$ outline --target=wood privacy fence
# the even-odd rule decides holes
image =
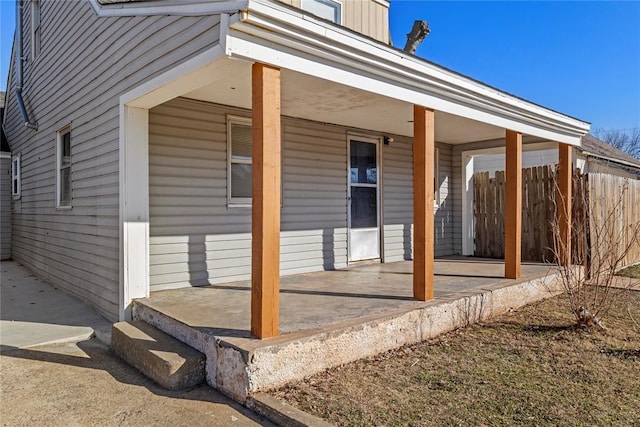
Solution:
[[[617,252],[616,256],[623,258],[621,265],[625,266],[640,262],[640,180],[633,180],[607,174],[597,173],[589,173],[588,177],[589,219],[590,225],[589,229],[591,238],[591,257],[600,256],[605,256],[611,252]]]
[[[555,213],[555,207],[550,197],[554,188],[554,172],[551,166],[542,166],[522,170],[523,195],[522,206],[522,259],[530,261],[542,261],[551,259],[551,248],[553,244],[550,223]],[[494,258],[504,258],[504,211],[505,189],[505,171],[498,171],[492,179],[487,171],[474,174],[474,209],[475,231],[475,256]]]
[[[591,236],[590,246],[595,244],[595,233],[603,234],[603,230],[616,238],[609,239],[616,243],[616,247],[598,248],[600,252],[615,251],[631,246],[622,264],[627,265],[640,262],[640,242],[637,237],[640,226],[640,181],[606,174],[581,174],[577,170],[573,176],[572,224],[573,262],[583,264],[585,260],[585,252],[577,247],[581,237]],[[553,262],[553,225],[556,209],[555,166],[542,166],[533,168],[523,169],[522,182],[523,187],[522,216],[522,259],[528,261]],[[505,173],[499,170],[492,179],[487,172],[474,174],[475,255],[481,257],[504,258],[504,217]],[[596,247],[587,252],[594,254]],[[611,224],[605,227],[607,221]]]

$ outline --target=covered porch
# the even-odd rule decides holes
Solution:
[[[245,207],[231,206],[233,193],[225,183],[232,179],[231,161],[205,177],[212,184],[208,198],[222,203],[189,207],[200,212],[196,223],[220,230],[196,236],[202,240],[193,243],[189,232],[164,237],[173,239],[166,244],[185,249],[161,254],[167,275],[190,276],[194,264],[202,264],[207,281],[216,270],[216,256],[229,254],[229,246],[222,247],[217,240],[235,241],[232,275],[251,278],[251,304],[242,299],[249,284],[204,289],[232,299],[223,304],[229,312],[222,329],[243,331],[248,317],[252,336],[267,339],[296,329],[295,308],[287,308],[287,301],[295,292],[280,288],[283,244],[295,232],[318,226],[313,206],[289,203],[294,194],[301,200],[318,187],[293,188],[282,184],[283,173],[304,168],[291,163],[287,169],[287,149],[283,150],[282,121],[287,120],[331,126],[341,138],[340,160],[320,162],[308,169],[326,174],[329,165],[340,169],[321,190],[328,195],[323,207],[333,208],[330,240],[345,265],[350,264],[352,185],[347,148],[350,134],[368,138],[380,147],[397,137],[410,148],[394,158],[399,177],[386,193],[390,197],[403,190],[410,206],[399,209],[403,221],[396,221],[384,208],[385,167],[382,163],[393,157],[380,154],[371,176],[381,181],[369,185],[378,203],[372,223],[378,247],[384,249],[391,227],[405,226],[402,256],[414,262],[403,264],[400,271],[383,273],[412,284],[387,296],[388,304],[423,304],[447,288],[434,271],[435,214],[443,200],[436,200],[435,163],[436,145],[452,146],[490,140],[507,147],[507,185],[506,260],[492,266],[491,280],[521,278],[520,246],[521,160],[523,144],[551,140],[559,146],[563,176],[570,177],[571,148],[586,130],[584,123],[501,92],[446,69],[414,57],[278,5],[251,1],[247,12],[221,16],[218,46],[121,96],[120,178],[121,268],[121,318],[130,318],[132,301],[150,296],[151,257],[150,242],[155,236],[150,233],[150,167],[173,173],[158,178],[176,192],[176,205],[162,206],[164,222],[184,216],[180,196],[205,193],[185,179],[182,188],[176,184],[198,159],[196,150],[179,165],[150,164],[150,110],[180,97],[232,109],[250,119],[252,192]],[[465,216],[465,178],[454,174],[443,177],[449,186],[446,205],[452,226],[452,245],[473,243],[466,223],[455,216]],[[165,155],[160,161],[183,154],[188,141],[174,142],[190,128],[190,118],[181,118],[170,138],[163,139]],[[322,155],[308,150],[326,151],[323,138],[297,135],[299,150],[314,161]],[[304,292],[329,293],[326,283],[307,281]],[[198,130],[201,135],[224,134],[224,128],[213,122]],[[225,143],[228,131],[215,149],[229,159],[233,154]],[[570,200],[569,178],[559,184],[565,204]],[[190,251],[196,244],[204,249],[196,260]],[[392,259],[379,251],[373,259],[384,262]],[[462,159],[452,159],[453,167],[460,167]],[[359,289],[357,293],[370,296],[369,289]],[[337,234],[345,244],[337,248]],[[363,298],[368,301],[381,301],[386,298]],[[448,253],[468,253],[465,248]],[[223,217],[227,222],[210,224]],[[308,268],[323,269],[322,263]],[[212,116],[201,115],[203,123]],[[186,223],[184,230],[196,228]],[[562,236],[568,241],[567,227]]]
[[[503,261],[498,260],[453,256],[437,258],[435,262],[435,297],[427,302],[415,301],[412,289],[413,278],[411,261],[363,265],[341,270],[287,276],[282,278],[279,296],[282,307],[280,311],[280,336],[268,339],[257,339],[251,335],[251,283],[247,281],[221,285],[152,292],[148,298],[136,300],[133,310],[135,317],[160,329],[204,353],[207,359],[206,372],[208,383],[242,402],[249,393],[276,387],[334,366],[434,337],[442,333],[478,322],[520,306],[557,294],[561,288],[549,264],[523,263],[519,280],[504,279]]]
[[[390,311],[423,307],[426,303],[413,299],[413,261],[359,265],[345,269],[283,276],[280,281],[280,335],[296,333],[304,334],[314,330],[330,328],[343,322],[356,321],[364,317],[384,314]],[[251,281],[239,281],[225,284],[152,292],[149,298],[136,301],[141,304],[150,307],[192,327],[201,328],[208,334],[230,337],[252,338],[250,327],[251,318]],[[503,260],[456,256],[435,258],[434,289],[434,304],[497,289],[514,284],[514,280],[504,278]],[[520,281],[524,282],[544,277],[551,272],[551,265],[538,263],[523,263]]]

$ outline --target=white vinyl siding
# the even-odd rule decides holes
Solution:
[[[6,130],[13,149],[22,153],[22,198],[13,202],[13,258],[50,283],[89,302],[111,321],[118,317],[119,283],[119,96],[126,92],[214,46],[217,42],[219,16],[191,17],[166,16],[98,18],[87,1],[43,1],[41,27],[43,47],[35,63],[27,62],[24,70],[25,100],[31,117],[39,122],[38,132],[25,128],[13,95],[7,97]],[[73,210],[56,210],[56,149],[54,141],[56,131],[72,122],[73,178]],[[13,94],[16,79],[11,69],[7,93]],[[28,47],[31,39],[29,26],[25,25],[23,44]],[[24,7],[23,22],[28,23],[30,19],[30,7]]]

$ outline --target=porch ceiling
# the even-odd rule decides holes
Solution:
[[[282,85],[282,115],[340,125],[388,134],[413,136],[413,108],[412,104],[285,69],[281,73]],[[251,108],[251,62],[223,58],[211,83],[183,95],[188,98],[249,109]],[[435,123],[436,140],[445,143],[456,144],[504,138],[504,129],[491,125],[436,110]]]

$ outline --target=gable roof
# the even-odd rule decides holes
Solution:
[[[586,155],[596,157],[601,159],[631,166],[636,168],[640,168],[640,160],[589,134],[582,137],[582,144],[579,148],[582,153]]]

